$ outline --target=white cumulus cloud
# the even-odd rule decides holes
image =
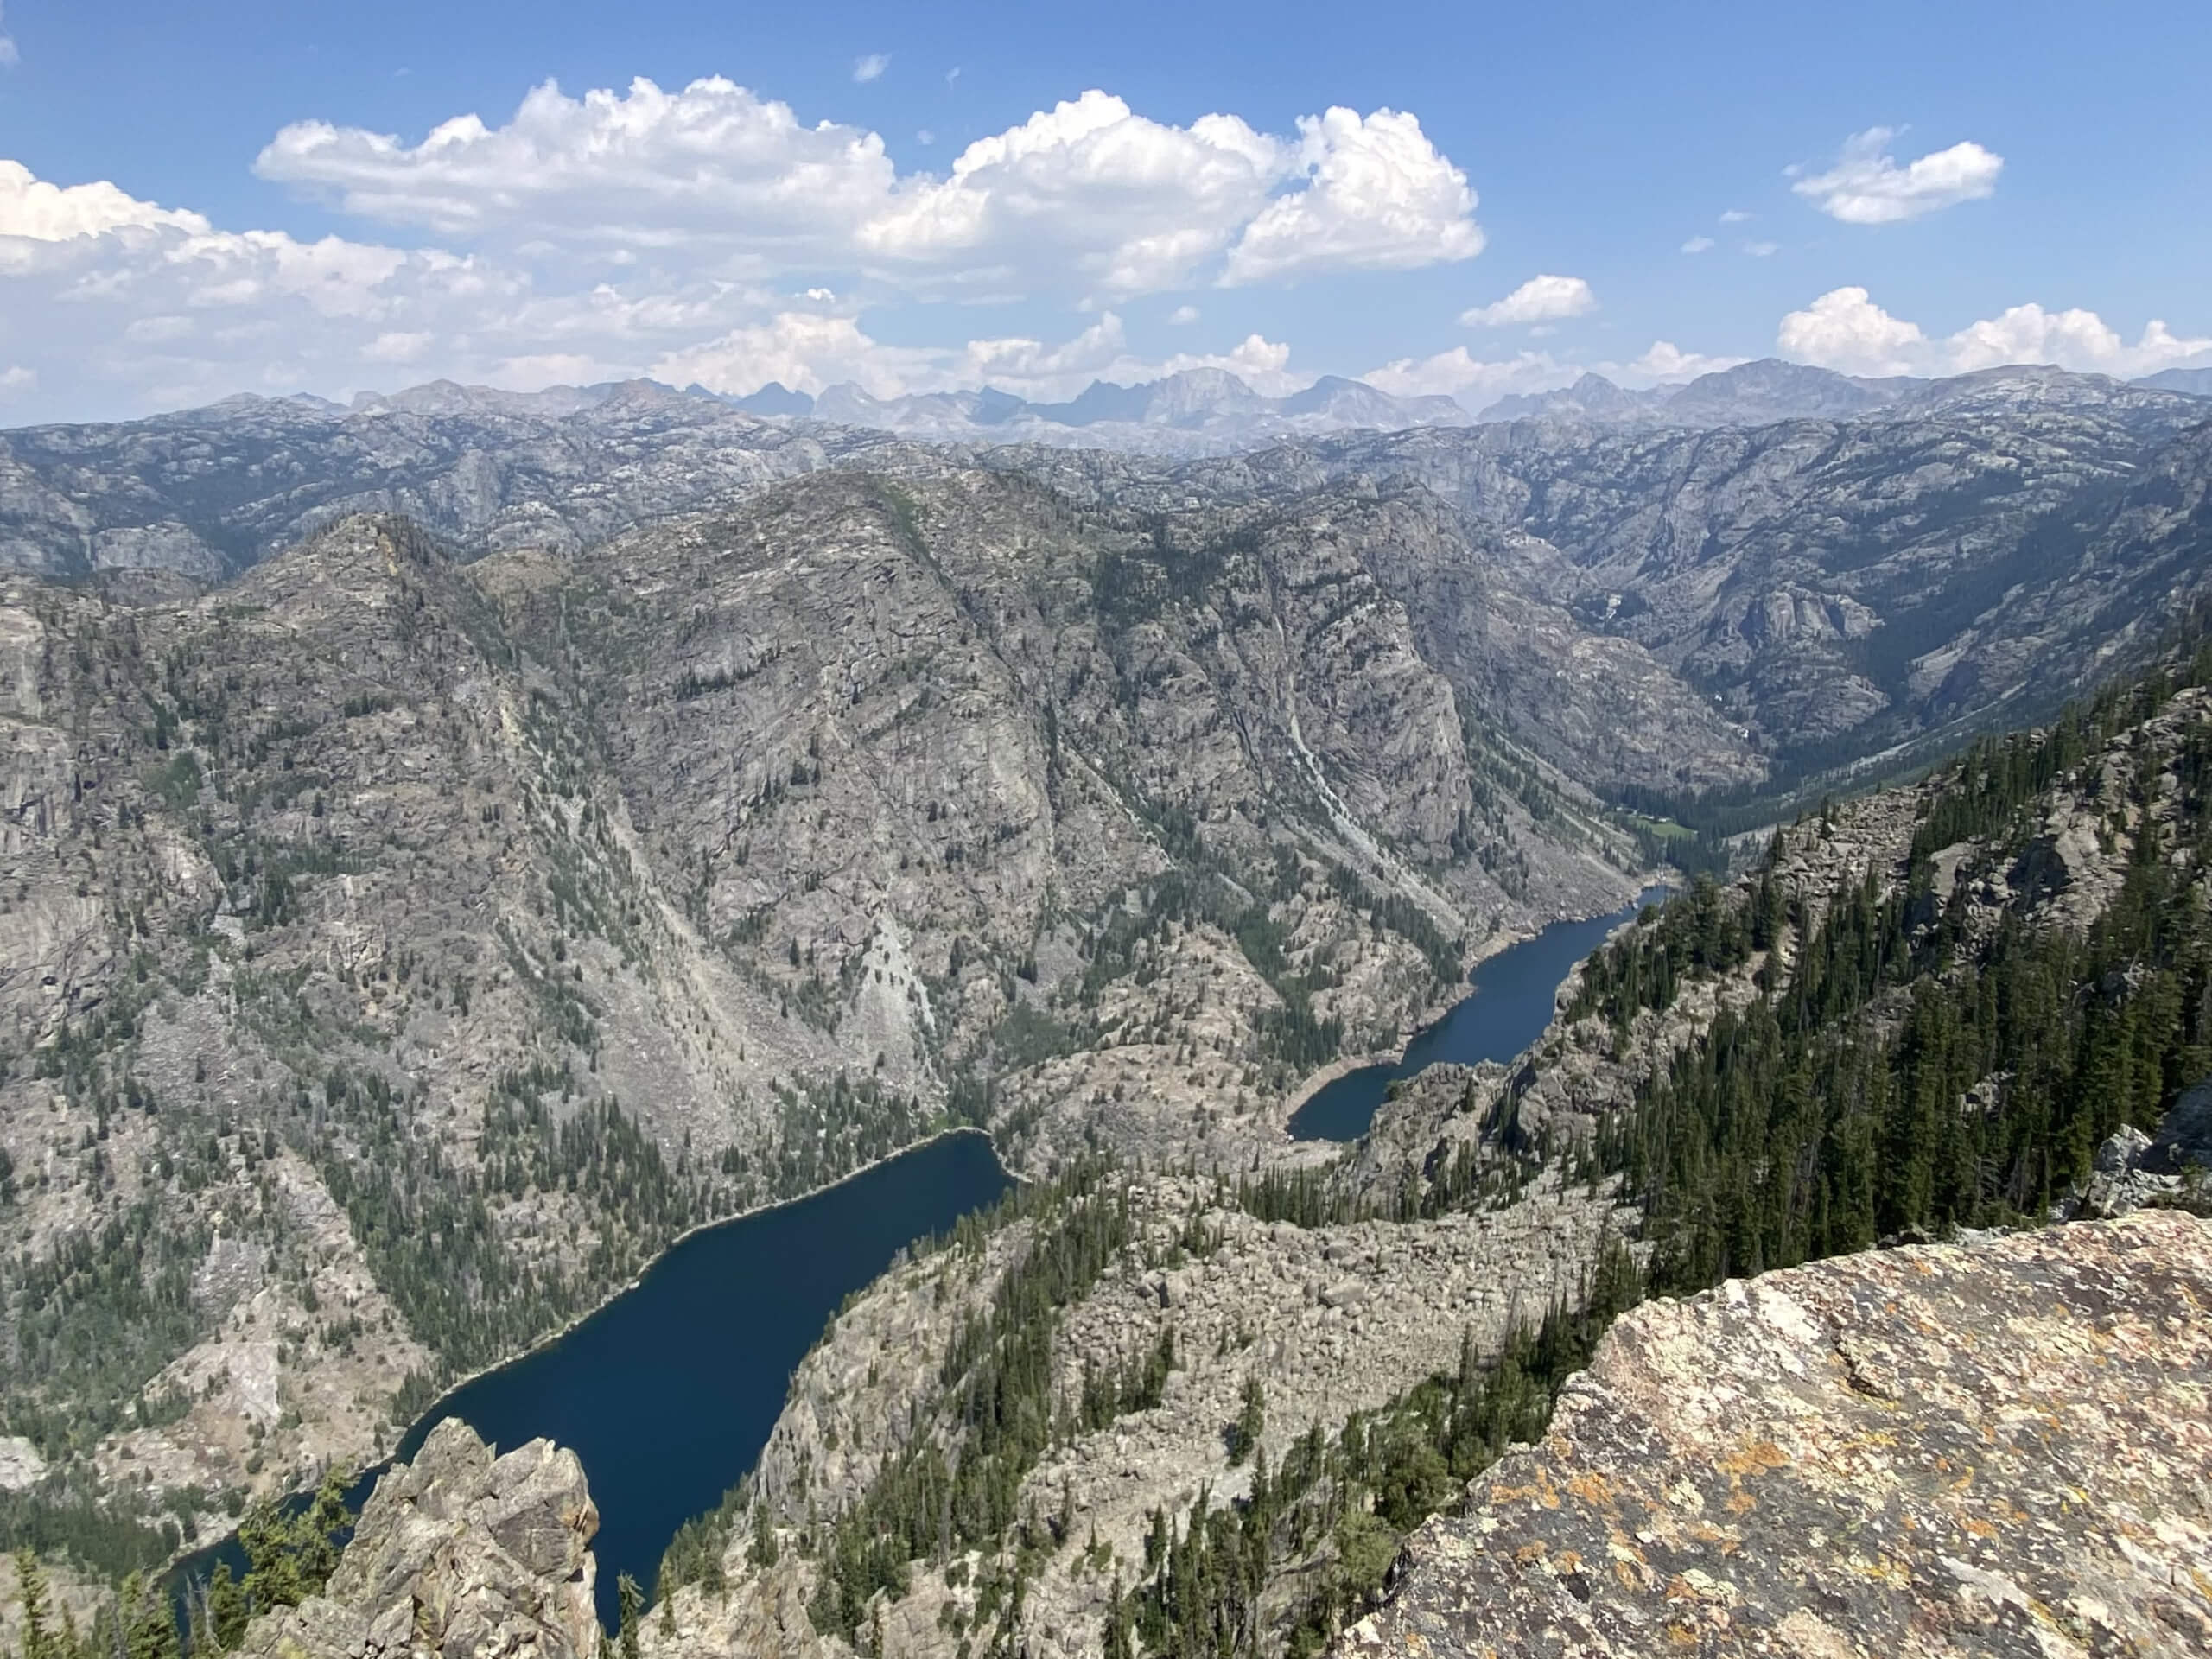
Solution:
[[[36,178],[18,162],[0,159],[0,238],[55,243],[120,230],[151,230],[166,227],[203,234],[211,228],[199,214],[168,210],[132,198],[111,182],[100,181],[64,188]]]
[[[1413,114],[1382,109],[1365,118],[1338,106],[1318,117],[1301,117],[1295,163],[1300,187],[1274,198],[1243,228],[1220,279],[1224,285],[1296,278],[1332,270],[1411,268],[1469,258],[1481,252],[1484,239],[1472,216],[1478,200],[1464,173],[1433,147]]]
[[[1630,384],[1672,384],[1735,367],[1745,361],[1744,358],[1682,351],[1669,340],[1656,340],[1640,357],[1603,372]]]
[[[1398,396],[1445,395],[1455,397],[1474,408],[1510,393],[1547,390],[1569,382],[1581,371],[1558,362],[1548,353],[1527,349],[1507,359],[1487,360],[1476,357],[1463,345],[1423,358],[1398,358],[1360,377],[1379,389]]]
[[[1587,314],[1597,308],[1597,301],[1589,283],[1584,278],[1541,274],[1529,279],[1503,298],[1490,304],[1473,308],[1461,314],[1459,322],[1467,327],[1494,327],[1535,324],[1572,318]]]
[[[493,128],[472,113],[446,120],[413,146],[395,137],[311,119],[281,129],[253,163],[259,176],[302,188],[353,216],[509,245],[540,241],[563,247],[722,250],[804,259],[833,256],[889,195],[896,175],[879,136],[859,128],[801,122],[789,105],[714,76],[671,92],[640,77],[623,92],[599,89],[572,99],[550,81],[528,92],[510,123]]]
[[[1688,239],[1681,245],[1681,251],[1685,254],[1694,255],[1708,251],[1715,245],[1714,239],[1709,236],[1697,235]]]
[[[1113,298],[1185,285],[1221,253],[1243,225],[1262,211],[1287,166],[1284,145],[1231,115],[1206,115],[1182,128],[1137,116],[1121,99],[1093,90],[967,146],[942,179],[922,175],[903,181],[856,230],[857,248],[874,265],[928,286],[933,278],[978,291],[1017,292],[1073,279],[1082,291]]]
[[[2072,370],[2130,378],[2199,359],[2212,360],[2212,338],[2177,337],[2163,320],[2150,321],[2133,345],[2094,312],[2079,308],[2050,312],[2036,302],[2016,306],[1941,338],[1932,338],[1916,323],[1894,316],[1874,302],[1865,287],[1851,286],[1832,290],[1783,318],[1777,333],[1777,350],[1786,357],[1853,373],[1945,375],[2010,364],[2050,364]]]
[[[889,67],[891,60],[888,54],[868,54],[855,60],[852,72],[852,79],[856,83],[865,84],[880,79]]]
[[[1803,309],[1785,315],[1777,331],[1777,347],[1783,356],[1845,372],[1880,376],[1915,372],[1926,360],[1930,344],[1917,325],[1893,317],[1874,303],[1865,287],[1847,286],[1825,293]]]
[[[1874,225],[1908,220],[1993,194],[2004,162],[2001,157],[1976,143],[1962,142],[1899,166],[1888,149],[1898,130],[1878,126],[1847,138],[1834,166],[1824,172],[1796,178],[1791,188],[1832,218],[1849,224]]]
[[[367,220],[426,228],[543,265],[549,253],[603,262],[618,253],[757,279],[786,270],[843,267],[910,292],[992,299],[1056,291],[1097,303],[1198,283],[1286,281],[1323,271],[1408,268],[1471,257],[1482,245],[1466,177],[1433,146],[1410,113],[1336,110],[1301,119],[1295,138],[1265,134],[1234,114],[1207,114],[1179,127],[1135,113],[1123,99],[1094,89],[967,145],[944,173],[899,173],[878,133],[833,122],[804,123],[789,105],[717,76],[670,92],[646,79],[572,98],[550,81],[532,90],[505,124],[456,115],[412,144],[397,136],[312,120],[288,125],[259,154],[255,171]]]
[[[0,4],[0,67],[12,67],[19,62],[19,50],[13,38],[5,31],[4,4]]]

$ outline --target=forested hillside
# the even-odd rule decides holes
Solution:
[[[1982,741],[1908,788],[1837,803],[1775,832],[1754,870],[1727,887],[1700,880],[1600,950],[1568,986],[1553,1030],[1519,1065],[1419,1078],[1341,1166],[1177,1183],[1085,1168],[919,1270],[970,1310],[871,1476],[822,1510],[745,1491],[669,1557],[660,1599],[688,1611],[701,1588],[748,1607],[774,1583],[803,1588],[823,1653],[916,1634],[933,1617],[945,1651],[1009,1652],[1055,1621],[1092,1620],[1084,1647],[1114,1656],[1316,1652],[1377,1599],[1399,1536],[1443,1509],[1510,1442],[1539,1434],[1552,1399],[1619,1311],[1638,1300],[1904,1239],[2039,1224],[2076,1208],[2100,1149],[2122,1129],[2156,1133],[2180,1092],[2212,1071],[2212,939],[2204,876],[2212,830],[2212,647],[2070,708],[2050,728]],[[1265,1223],[1277,1255],[1310,1236],[1337,1262],[1389,1239],[1417,1262],[1453,1219],[1513,1217],[1553,1184],[1625,1205],[1623,1231],[1590,1235],[1579,1279],[1507,1328],[1468,1326],[1448,1364],[1359,1409],[1281,1421],[1270,1408],[1333,1339],[1328,1310],[1366,1306],[1355,1284],[1324,1290],[1324,1317],[1266,1341],[1260,1364],[1191,1339],[1192,1311],[1100,1326],[1135,1285],[1184,1274],[1249,1300],[1253,1332],[1277,1331],[1232,1239]],[[1139,1510],[1067,1473],[1194,1412],[1221,1414],[1216,1441],[1190,1439]],[[2181,1147],[2166,1201],[2212,1209]],[[665,1651],[706,1653],[686,1611]],[[1442,1296],[1426,1317],[1439,1333],[1466,1304]],[[866,1421],[817,1398],[810,1422]]]

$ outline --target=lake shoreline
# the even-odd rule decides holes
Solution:
[[[944,1128],[854,1167],[834,1180],[801,1193],[696,1224],[670,1239],[628,1278],[592,1305],[518,1352],[454,1377],[419,1412],[410,1417],[389,1451],[373,1461],[355,1465],[325,1464],[269,1500],[281,1506],[306,1498],[334,1469],[343,1469],[348,1491],[391,1466],[419,1426],[435,1422],[452,1400],[476,1384],[547,1355],[625,1296],[629,1295],[688,1242],[719,1230],[772,1216],[828,1196],[902,1159],[949,1141],[975,1135],[984,1142],[1001,1173],[1012,1186],[1023,1185],[1022,1178],[1007,1165],[992,1135],[977,1125],[960,1124]],[[175,1552],[155,1573],[164,1582],[176,1581],[196,1560],[213,1555],[237,1538],[236,1522],[220,1534],[198,1536]]]
[[[1440,1054],[1411,1065],[1417,1047],[1445,1035],[1487,988],[1480,982],[1482,969],[1512,951],[1538,944],[1557,929],[1578,927],[1610,919],[1613,925],[1567,963],[1558,977],[1546,985],[1545,1018],[1525,1042],[1514,1045],[1510,1057],[1516,1057],[1541,1039],[1556,1014],[1556,995],[1567,976],[1620,927],[1631,925],[1644,907],[1672,890],[1659,872],[1646,872],[1624,906],[1582,916],[1561,915],[1535,927],[1525,924],[1499,930],[1471,950],[1466,976],[1459,995],[1440,1001],[1402,1029],[1396,1049],[1339,1058],[1310,1075],[1286,1103],[1281,1130],[1287,1138],[1287,1156],[1294,1160],[1319,1147],[1344,1148],[1357,1141],[1360,1134],[1339,1135],[1299,1132],[1297,1122],[1322,1096],[1347,1079],[1369,1071],[1395,1072],[1379,1085],[1383,1090],[1438,1064],[1470,1064],[1467,1060]]]

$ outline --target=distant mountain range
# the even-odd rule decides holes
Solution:
[[[1068,401],[1036,403],[994,387],[880,398],[849,382],[812,395],[772,382],[743,397],[636,380],[517,392],[440,380],[392,393],[361,393],[348,404],[305,394],[275,401],[244,396],[156,422],[194,421],[279,403],[336,419],[392,412],[426,417],[563,419],[641,402],[731,410],[790,431],[826,425],[923,441],[988,446],[1031,445],[1198,458],[1355,430],[1401,431],[1530,421],[1597,427],[1692,428],[1757,427],[1786,421],[1917,418],[1958,411],[2017,412],[2039,405],[2186,425],[2194,399],[2212,399],[2212,368],[2170,370],[2132,382],[2038,365],[2009,365],[1946,378],[1863,378],[1767,358],[1707,374],[1682,385],[1630,390],[1592,372],[1559,390],[1502,397],[1475,412],[1446,396],[1398,397],[1357,379],[1329,375],[1287,397],[1268,397],[1224,369],[1192,369],[1130,386],[1097,380]]]
[[[799,418],[886,430],[912,437],[1046,443],[1147,450],[1197,450],[1352,429],[1397,429],[1471,424],[1474,416],[1448,396],[1396,397],[1356,379],[1329,376],[1288,397],[1268,397],[1228,371],[1200,368],[1130,386],[1096,380],[1074,399],[1037,404],[995,388],[878,399],[855,385],[839,385],[814,397],[773,383],[746,397],[722,399],[746,412],[769,418]],[[715,396],[695,385],[694,395]]]
[[[2100,406],[2114,410],[2168,408],[2171,394],[2212,398],[2212,369],[2173,369],[2130,383],[2042,365],[2007,365],[1944,378],[1853,377],[1821,368],[1766,358],[1705,375],[1681,385],[1628,390],[1595,373],[1585,374],[1570,386],[1541,393],[1508,396],[1487,406],[1475,417],[1481,423],[1533,419],[1611,425],[1706,428],[1764,425],[1787,420],[1846,420],[1886,415],[1913,418],[1996,401],[2013,409],[2044,402],[2077,410]]]

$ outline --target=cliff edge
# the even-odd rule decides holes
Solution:
[[[1854,1655],[2181,1655],[2212,1652],[2212,1222],[2175,1211],[2143,1211],[2119,1220],[1840,1258],[1636,1310],[1615,1325],[1587,1370],[1568,1384],[1542,1443],[1510,1453],[1471,1487],[1466,1513],[1431,1521],[1408,1537],[1385,1605],[1339,1640],[1341,1656],[1785,1654],[1832,1659]]]

